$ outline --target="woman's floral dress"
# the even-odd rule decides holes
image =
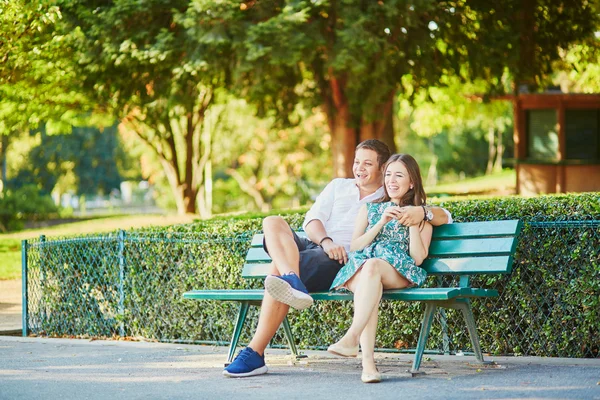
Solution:
[[[417,266],[409,254],[409,231],[408,227],[401,224],[396,220],[391,220],[385,225],[374,239],[370,245],[359,251],[350,252],[348,261],[345,265],[337,274],[329,290],[331,290],[342,287],[357,271],[367,259],[376,258],[384,260],[394,267],[397,271],[416,286],[422,285],[426,278],[427,274],[425,270]],[[366,231],[375,225],[380,219],[385,209],[396,204],[390,201],[383,203],[367,203],[368,219],[368,226]]]

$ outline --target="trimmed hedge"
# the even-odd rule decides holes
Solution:
[[[203,341],[227,341],[232,330],[237,309],[233,303],[182,300],[181,294],[190,289],[261,287],[261,282],[244,282],[239,275],[251,236],[261,230],[262,215],[211,219],[192,224],[127,232],[121,243],[115,234],[99,238],[84,238],[71,242],[66,241],[32,242],[28,251],[29,273],[29,327],[33,333],[54,335],[139,336],[161,340]],[[473,285],[497,288],[501,294],[500,298],[474,301],[474,311],[478,324],[482,349],[489,353],[573,357],[600,357],[600,193],[523,198],[517,197],[482,200],[445,201],[439,204],[450,210],[456,222],[510,219],[519,218],[526,222],[520,241],[512,274],[508,276],[484,276],[473,281]],[[352,302],[321,302],[307,310],[290,314],[292,328],[301,347],[323,347],[338,339],[348,327],[352,316]],[[416,347],[420,325],[422,305],[417,303],[384,302],[381,307],[377,347],[402,349]],[[470,349],[470,342],[460,315],[451,310],[447,314],[451,350]],[[442,335],[439,324],[434,324],[428,347],[442,349]],[[293,212],[283,215],[293,228],[300,228],[304,213]],[[254,329],[257,312],[253,310],[241,341],[249,340]],[[285,344],[281,336],[276,336],[274,345]],[[120,264],[124,280],[119,284]]]

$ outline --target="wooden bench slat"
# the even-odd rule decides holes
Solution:
[[[474,257],[492,255],[510,255],[513,245],[515,239],[511,237],[505,238],[483,238],[455,240],[440,240],[432,241],[429,251],[429,257],[458,256],[469,256]]]
[[[495,290],[471,288],[408,288],[410,289],[392,290],[387,290],[383,292],[382,299],[387,300],[418,301],[440,301],[452,299],[458,297],[495,297],[499,293]],[[264,295],[264,289],[218,290],[212,290],[195,290],[184,293],[183,297],[187,299],[204,300],[239,301],[261,301]],[[310,295],[316,300],[353,300],[353,294],[344,292],[314,292]]]
[[[264,279],[270,272],[270,268],[271,268],[270,264],[261,263],[259,264],[244,264],[242,271],[242,277],[246,279]]]
[[[492,256],[488,257],[468,258],[459,258],[426,259],[421,266],[431,275],[443,274],[449,274],[464,275],[485,273],[492,274],[506,274],[511,272],[512,268],[512,256]]]
[[[430,275],[445,274],[467,275],[477,273],[500,274],[507,274],[511,272],[512,268],[512,256],[488,256],[474,258],[470,257],[452,258],[435,258],[425,260],[422,266]],[[270,264],[261,263],[257,264],[249,263],[244,265],[242,272],[242,277],[246,279],[263,279],[270,273]]]
[[[204,300],[240,301],[253,300],[262,300],[264,293],[264,289],[247,289],[229,290],[225,289],[219,290],[195,290],[184,293],[183,297],[187,299]]]
[[[258,247],[262,248],[263,244],[263,242],[264,234],[255,234],[252,239],[251,243],[251,247]],[[300,237],[307,237],[307,234],[303,231],[296,231],[296,234]]]
[[[435,227],[432,234],[433,240],[450,238],[455,239],[461,239],[482,237],[513,236],[520,231],[522,223],[520,220],[506,220],[502,221],[488,221],[448,224]]]

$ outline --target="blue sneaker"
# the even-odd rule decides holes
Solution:
[[[292,307],[298,310],[302,310],[309,307],[313,304],[313,298],[308,293],[308,291],[300,279],[295,273],[292,272],[281,276],[273,275],[267,276],[265,280],[265,288],[270,295],[275,299]]]
[[[232,363],[223,370],[223,375],[227,377],[246,377],[264,374],[267,373],[268,369],[264,360],[264,355],[262,356],[249,347],[240,350],[240,351]]]

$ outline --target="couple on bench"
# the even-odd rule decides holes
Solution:
[[[272,259],[270,275],[265,279],[265,291],[257,328],[251,341],[223,371],[226,377],[247,377],[267,373],[263,353],[291,307],[300,310],[309,307],[314,302],[308,292],[334,290],[349,290],[354,293],[354,314],[351,326],[343,337],[328,348],[328,352],[345,357],[356,357],[360,346],[362,353],[362,381],[366,383],[381,382],[381,376],[375,364],[374,351],[378,317],[378,306],[384,289],[399,289],[423,284],[427,274],[419,266],[427,256],[432,233],[432,226],[453,222],[450,213],[445,209],[427,206],[418,164],[409,154],[390,155],[389,148],[379,140],[367,140],[357,145],[353,168],[354,179],[335,179],[327,185],[305,217],[303,226],[308,238],[299,238],[281,217],[271,216],[263,220],[264,247]]]

